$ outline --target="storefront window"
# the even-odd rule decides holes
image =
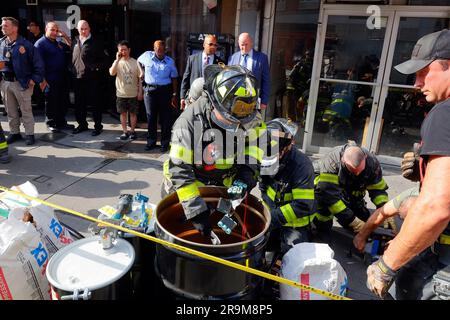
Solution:
[[[385,102],[382,121],[382,127],[379,153],[395,157],[401,157],[405,151],[412,147],[412,142],[420,142],[420,127],[427,112],[432,108],[433,104],[428,103],[422,94],[418,90],[400,87],[397,85],[414,85],[415,78],[415,74],[405,75],[400,73],[393,68],[398,64],[410,59],[412,51],[417,40],[424,35],[441,30],[449,27],[450,19],[446,18],[402,17],[400,20],[398,34],[394,51],[392,67],[388,92]]]
[[[77,3],[79,5],[112,5],[112,0],[78,0]]]
[[[192,54],[196,50],[202,50],[202,40],[198,40],[197,44],[193,39],[189,40],[189,34],[226,34],[230,33],[231,28],[226,27],[234,25],[236,10],[236,0],[227,1],[223,4],[217,1],[179,0],[134,0],[130,2],[130,11],[129,15],[130,23],[130,32],[129,36],[135,55],[137,55],[149,50],[153,50],[153,42],[162,38],[166,43],[167,54],[171,56],[175,60],[180,76],[183,74],[188,55]]]
[[[381,23],[381,28],[372,30],[366,27],[367,16],[328,15],[323,55],[321,63],[320,81],[316,105],[314,111],[314,123],[311,144],[315,146],[326,147],[333,147],[340,144],[344,144],[347,140],[353,140],[362,145],[368,145],[368,133],[373,103],[373,98],[376,90],[377,78],[381,76],[379,68],[381,55],[386,31],[386,24]],[[385,17],[381,18],[386,21]]]
[[[437,6],[449,6],[450,4],[450,0],[409,0],[409,5],[420,5]]]
[[[311,76],[316,38],[320,1],[276,1],[277,7],[276,7],[271,59],[270,63],[271,67],[271,100],[270,104],[271,108],[266,112],[266,120],[277,117],[282,117],[289,118],[299,124],[300,129],[296,139],[298,144],[302,142],[304,133],[305,107],[307,103],[305,98],[309,89]]]
[[[71,3],[74,1],[72,0],[40,0],[44,3]]]

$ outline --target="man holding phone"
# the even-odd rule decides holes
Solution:
[[[135,129],[137,121],[137,117],[139,106],[138,101],[143,99],[142,81],[143,75],[143,71],[138,62],[134,58],[130,57],[130,46],[127,40],[123,40],[118,43],[118,51],[116,54],[116,58],[109,70],[110,76],[116,76],[116,94],[117,98],[116,102],[117,112],[120,113],[120,117],[123,133],[120,137],[120,140],[137,139]],[[130,113],[130,132],[127,131],[127,113]]]

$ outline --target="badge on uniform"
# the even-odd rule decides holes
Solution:
[[[8,50],[7,52],[6,50],[5,57],[9,59],[11,56],[11,52]]]
[[[23,54],[27,51],[26,50],[24,46],[20,46],[19,51],[22,55]]]

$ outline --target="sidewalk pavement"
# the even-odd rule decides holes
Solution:
[[[133,141],[123,141],[118,139],[121,133],[120,121],[108,114],[103,115],[104,130],[99,136],[91,137],[91,130],[75,135],[69,131],[58,133],[50,133],[46,127],[42,110],[36,110],[35,115],[35,130],[36,144],[28,147],[24,141],[18,141],[9,146],[9,152],[12,157],[10,164],[0,164],[0,186],[9,187],[29,181],[37,187],[41,199],[94,217],[98,217],[97,209],[105,205],[115,205],[121,192],[133,194],[140,192],[148,197],[151,203],[157,204],[161,198],[160,193],[163,163],[168,157],[167,153],[163,154],[159,152],[159,148],[151,151],[145,151],[146,137],[146,129],[137,129],[138,139]],[[351,238],[344,235],[336,225],[337,234],[335,249],[336,258],[346,270],[349,280],[349,297],[356,299],[376,299],[365,287],[365,267],[360,256],[347,256],[351,245]],[[389,186],[389,196],[393,197],[401,191],[414,185],[401,177],[399,168],[391,167],[383,167],[385,179]],[[57,214],[61,221],[84,235],[89,235],[88,230],[89,222],[72,215],[59,212]],[[6,117],[1,117],[3,129],[8,133],[9,129]],[[90,129],[94,129],[92,119],[88,118]],[[69,123],[74,124],[73,117],[68,116]],[[260,191],[254,189],[252,193],[258,196]]]

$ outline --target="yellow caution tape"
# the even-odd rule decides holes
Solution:
[[[142,233],[113,224],[106,221],[100,220],[73,210],[36,198],[27,195],[17,191],[11,190],[0,185],[0,190],[18,195],[29,200],[33,200],[48,206],[74,215],[87,220],[125,232],[157,243],[162,245],[167,246],[192,255],[212,261],[249,273],[287,285],[295,287],[335,300],[352,300],[352,299],[300,283],[277,276],[246,266],[241,265],[224,259],[176,244]]]

